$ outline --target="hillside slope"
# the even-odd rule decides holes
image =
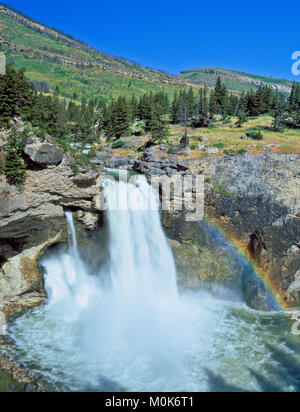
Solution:
[[[178,77],[188,82],[193,82],[196,84],[205,84],[208,86],[214,86],[219,75],[229,90],[241,92],[252,88],[257,89],[260,84],[265,84],[278,89],[284,93],[290,93],[292,81],[271,78],[226,69],[218,68],[201,68],[187,71],[182,71]]]
[[[134,63],[118,58],[110,56],[90,47],[86,44],[62,32],[44,25],[5,5],[0,5],[0,41],[3,49],[9,53],[10,59],[18,67],[25,67],[29,78],[36,81],[46,81],[50,86],[50,91],[54,91],[55,85],[59,86],[62,96],[72,98],[74,91],[79,99],[83,94],[87,98],[101,96],[106,100],[121,95],[129,96],[133,94],[140,95],[148,91],[166,90],[172,95],[175,87],[187,87],[189,82],[163,72],[142,67]]]

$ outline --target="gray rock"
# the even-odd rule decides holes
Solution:
[[[36,144],[30,144],[26,146],[24,150],[25,154],[29,157],[31,161],[40,165],[57,165],[61,163],[64,157],[64,153],[62,149],[58,146],[53,144],[47,143],[40,143]]]
[[[98,178],[98,173],[91,173],[87,174],[81,174],[77,175],[73,178],[73,182],[79,187],[83,188],[87,188],[96,184],[97,176]]]

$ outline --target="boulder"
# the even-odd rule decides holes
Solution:
[[[58,146],[54,144],[46,143],[37,143],[35,144],[29,144],[25,146],[24,152],[30,159],[33,162],[39,165],[57,165],[61,163],[64,157],[64,153],[62,149]]]

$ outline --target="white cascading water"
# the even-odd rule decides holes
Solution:
[[[152,301],[160,299],[161,304],[165,304],[178,298],[175,264],[170,247],[163,232],[159,216],[157,195],[152,190],[144,177],[138,177],[136,183],[138,187],[123,181],[108,180],[104,183],[104,187],[108,208],[108,217],[110,233],[110,254],[111,258],[110,267],[113,289],[122,296],[130,299],[134,296]],[[114,206],[126,200],[127,205],[123,205],[125,210],[116,211]],[[149,210],[148,204],[150,199],[156,201],[156,210]]]
[[[242,304],[217,300],[206,293],[178,293],[174,260],[161,225],[159,210],[147,210],[150,192],[152,202],[158,206],[158,200],[143,177],[138,177],[135,185],[109,179],[105,182],[104,189],[108,207],[107,215],[109,227],[109,267],[92,276],[79,253],[72,213],[66,213],[69,230],[69,249],[46,253],[41,262],[46,269],[45,282],[48,298],[47,305],[26,312],[9,324],[9,333],[15,344],[7,350],[13,358],[47,379],[59,390],[140,391],[185,391],[228,390],[240,387],[250,390],[260,390],[260,384],[251,372],[251,368],[262,376],[267,372],[266,380],[270,378],[269,367],[279,367],[270,357],[267,345],[271,342],[281,348],[285,324],[278,314],[272,316],[268,325],[268,315],[252,312]],[[126,210],[114,210],[116,201],[129,204]]]

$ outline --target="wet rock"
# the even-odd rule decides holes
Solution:
[[[299,270],[295,273],[294,278],[295,279],[289,287],[286,293],[286,298],[288,302],[292,303],[296,303],[299,301],[300,289],[300,270]]]
[[[54,243],[60,241],[61,237],[59,232],[55,237],[46,241],[38,246],[27,249],[8,260],[1,268],[0,273],[0,310],[7,306],[9,304],[19,308],[23,306],[25,307],[34,306],[43,302],[46,296],[43,287],[43,280],[37,266],[37,261],[39,257],[45,249]]]
[[[86,229],[92,231],[96,229],[97,227],[98,219],[98,215],[93,214],[95,213],[79,211],[75,213],[75,216],[78,221],[82,222]]]

